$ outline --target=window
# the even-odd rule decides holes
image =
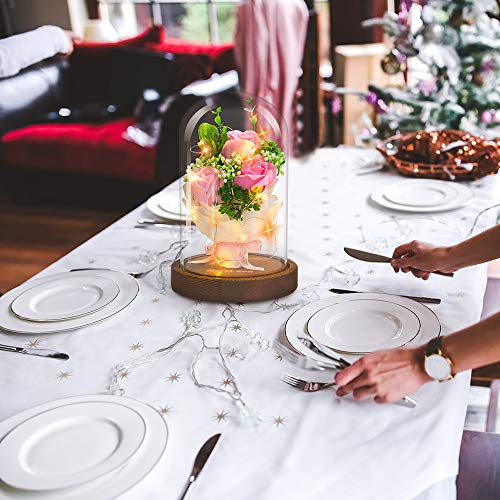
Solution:
[[[189,0],[182,2],[175,0],[99,0],[101,15],[110,21],[120,36],[125,37],[131,36],[143,30],[153,22],[164,25],[170,38],[179,38],[196,42],[211,42],[215,43],[232,42],[236,23],[236,7],[240,0]],[[329,29],[328,0],[315,0],[315,5],[320,15],[321,43],[322,60],[329,60]]]
[[[183,39],[196,42],[207,42],[220,43],[232,41],[236,22],[236,6],[239,0],[190,0],[182,2],[174,0],[99,0],[101,14],[103,18],[108,19],[121,37],[131,36],[143,30],[153,22],[165,26],[169,37]]]

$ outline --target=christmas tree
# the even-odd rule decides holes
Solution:
[[[500,137],[500,0],[401,0],[398,14],[387,14],[383,19],[373,19],[365,22],[366,27],[381,24],[394,45],[382,61],[382,69],[389,74],[404,72],[409,77],[406,85],[398,87],[385,87],[370,85],[366,100],[375,107],[375,128],[373,132],[380,138],[402,132],[448,128],[461,130],[491,138]]]

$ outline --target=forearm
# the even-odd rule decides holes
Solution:
[[[500,257],[500,224],[475,236],[447,249],[447,255],[448,263],[454,268],[458,269],[494,260]]]
[[[65,53],[69,51],[71,47],[71,42],[69,38],[63,30],[55,26],[44,26],[35,30],[18,35],[13,36],[0,41],[0,77],[6,77],[15,75],[24,68],[60,53]]]
[[[476,368],[500,361],[500,311],[482,321],[460,331],[443,338],[442,345],[443,352],[452,360],[455,373],[470,369]]]

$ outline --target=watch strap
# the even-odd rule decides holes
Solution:
[[[427,357],[433,354],[441,354],[441,346],[442,338],[443,337],[440,336],[433,338],[427,345],[425,353],[426,357]]]

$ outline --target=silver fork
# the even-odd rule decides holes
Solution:
[[[293,376],[286,373],[287,372],[282,372],[280,379],[284,382],[289,385],[297,388],[302,391],[307,392],[316,392],[323,389],[336,385],[334,382],[329,383],[321,382],[307,381]],[[405,397],[392,403],[392,404],[409,408],[414,408],[419,404],[416,400],[408,396]]]
[[[337,385],[333,382],[328,383],[326,382],[315,382],[302,380],[295,377],[286,373],[287,372],[282,372],[280,379],[283,382],[302,391],[307,392],[315,392]]]
[[[317,361],[296,353],[284,346],[275,339],[273,342],[273,347],[278,354],[291,363],[302,369],[315,371],[330,370],[340,370],[344,368],[342,365],[332,360],[331,361],[325,358],[325,361]]]
[[[134,278],[139,279],[149,274],[157,268],[160,264],[161,263],[158,263],[151,268],[145,271],[141,272],[131,272],[119,271],[129,275]],[[95,268],[81,268],[71,269],[70,272],[81,271],[103,270],[111,270],[113,269],[105,268],[97,268],[93,267]]]

